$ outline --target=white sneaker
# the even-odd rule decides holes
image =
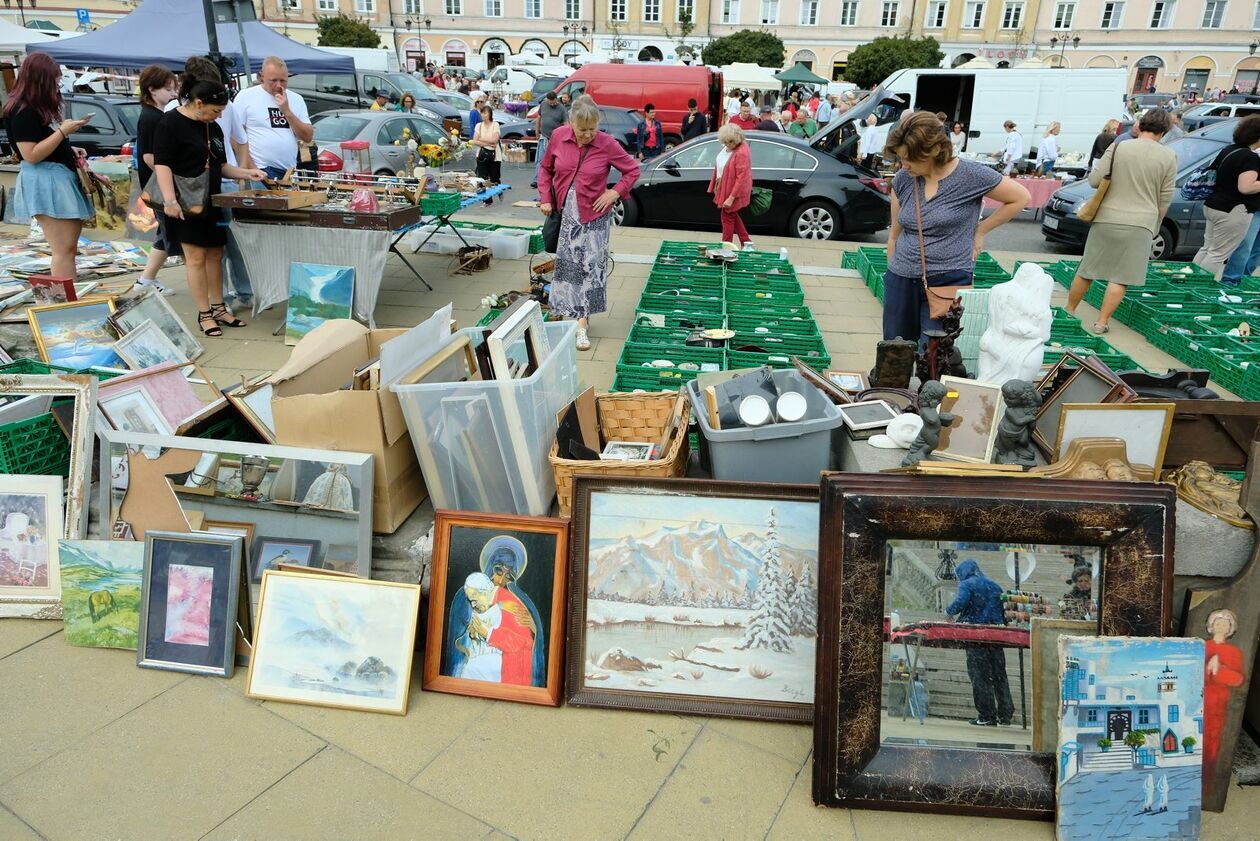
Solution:
[[[756,250],[755,245],[751,242],[744,242],[742,250],[746,252],[752,252]]]
[[[578,327],[576,335],[576,348],[580,351],[585,351],[590,349],[591,345],[586,328]]]
[[[136,286],[143,288],[150,288],[156,290],[160,295],[167,296],[172,296],[176,292],[155,279],[149,280],[141,278],[136,281]]]

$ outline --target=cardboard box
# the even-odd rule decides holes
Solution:
[[[402,329],[370,329],[353,320],[339,319],[325,322],[299,341],[288,362],[268,380],[273,384],[272,406],[278,444],[373,454],[375,458],[373,497],[374,503],[373,532],[393,533],[428,496],[398,399],[391,390],[343,390],[357,368],[379,356],[381,344],[406,332]]]

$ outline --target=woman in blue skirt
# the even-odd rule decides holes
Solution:
[[[60,67],[47,53],[34,52],[22,63],[16,84],[3,110],[11,145],[15,148],[21,161],[16,185],[6,222],[27,223],[33,218],[38,221],[52,251],[51,275],[75,280],[77,242],[85,220],[93,219],[95,212],[78,178],[76,153],[68,141],[68,135],[83,128],[89,119],[61,120]]]

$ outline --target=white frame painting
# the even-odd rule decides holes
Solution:
[[[190,362],[187,356],[166,334],[161,331],[152,319],[148,319],[114,343],[114,350],[134,371],[153,367],[174,364],[186,364]]]
[[[195,360],[204,353],[204,348],[190,331],[165,298],[155,290],[151,290],[129,305],[125,304],[111,315],[111,321],[121,334],[126,334],[139,327],[147,320],[153,320],[160,331],[178,347],[189,360]]]
[[[99,401],[99,408],[112,427],[120,431],[162,435],[172,435],[174,431],[151,396],[141,383],[134,387],[108,395]]]
[[[10,572],[19,575],[28,574],[33,578],[30,584],[0,584],[0,617],[19,617],[43,619],[58,619],[62,617],[60,569],[58,559],[58,542],[65,530],[62,505],[63,481],[60,476],[38,476],[11,475],[0,477],[0,569],[6,581]],[[13,511],[6,501],[10,497],[26,498],[15,507],[29,509],[33,500],[42,510],[43,523],[32,526],[30,512]],[[42,560],[45,584],[36,584]]]

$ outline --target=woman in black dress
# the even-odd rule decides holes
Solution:
[[[217,82],[201,81],[192,86],[183,104],[164,114],[154,136],[154,168],[164,197],[168,197],[163,209],[168,226],[183,247],[189,288],[198,307],[198,324],[204,334],[213,337],[222,336],[220,326],[241,327],[245,324],[228,311],[223,299],[222,255],[226,240],[226,229],[220,225],[223,212],[211,204],[209,193],[218,192],[222,177],[261,181],[267,176],[259,170],[227,165],[223,133],[215,121],[228,104],[227,89]],[[189,208],[177,200],[175,177],[194,178],[209,170],[207,194],[188,203]]]

